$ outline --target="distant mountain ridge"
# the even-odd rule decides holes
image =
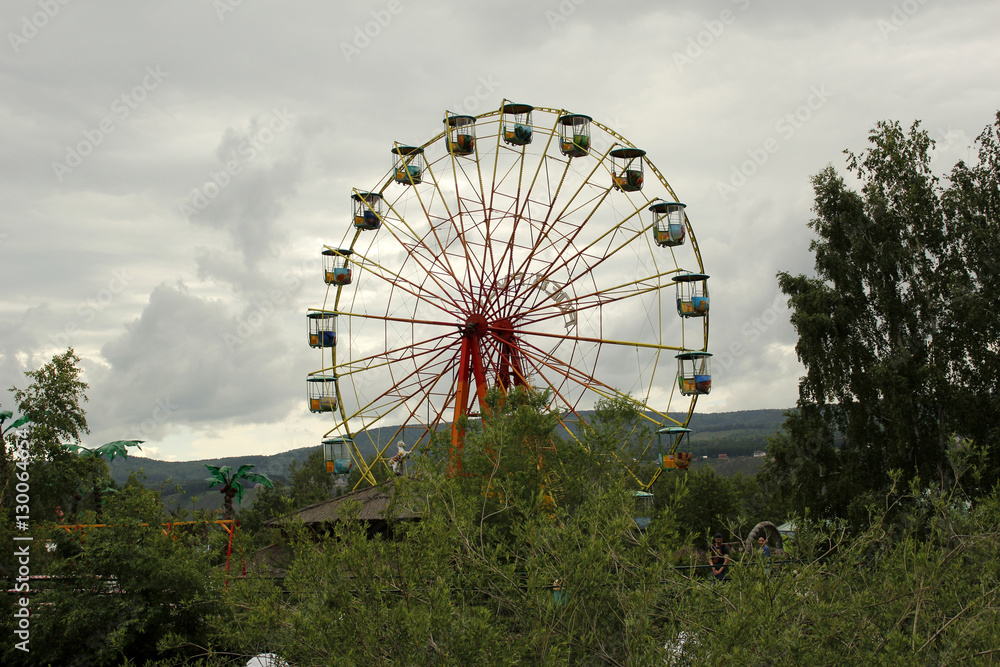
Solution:
[[[124,459],[119,458],[111,463],[112,476],[118,484],[123,484],[132,472],[138,472],[141,468],[146,477],[145,483],[149,486],[158,486],[167,482],[181,484],[188,495],[200,495],[208,491],[208,474],[204,464],[237,467],[244,464],[255,465],[254,472],[264,473],[273,479],[287,480],[289,467],[293,461],[302,461],[320,445],[318,436],[316,446],[299,448],[271,455],[250,455],[191,461],[164,461],[134,456]],[[695,413],[690,421],[692,454],[696,456],[709,456],[714,458],[721,453],[731,456],[747,456],[758,450],[766,450],[767,438],[781,430],[784,419],[784,409],[762,409],[719,413]],[[397,427],[383,427],[372,432],[373,440],[381,445],[386,444],[396,431]],[[364,439],[356,438],[360,448],[367,458],[374,455],[374,447]],[[410,445],[417,437],[416,428],[413,433],[404,433],[403,439]],[[672,413],[671,417],[683,421],[683,415]]]

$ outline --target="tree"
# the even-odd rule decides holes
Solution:
[[[89,433],[85,412],[80,403],[87,401],[86,392],[88,385],[79,378],[83,371],[78,366],[80,359],[70,347],[65,353],[53,356],[52,360],[35,371],[28,371],[24,374],[33,381],[26,389],[11,388],[20,411],[32,424],[31,437],[34,444],[44,455],[53,456],[57,454],[62,444],[79,442],[81,435]]]
[[[24,389],[12,388],[19,411],[31,424],[26,424],[26,438],[31,466],[32,518],[37,521],[42,519],[55,520],[58,506],[65,505],[81,481],[87,477],[89,471],[86,462],[70,454],[62,445],[79,443],[81,436],[89,432],[85,412],[81,404],[87,401],[86,392],[88,385],[79,378],[83,371],[78,367],[79,361],[71,347],[65,353],[53,356],[51,361],[36,370],[24,373],[32,382]],[[9,454],[4,446],[4,469],[9,471]]]
[[[730,524],[737,519],[741,507],[735,479],[720,476],[709,465],[698,465],[695,469],[687,471],[671,471],[669,475],[661,475],[654,489],[658,506],[664,500],[675,498],[679,489],[682,493],[674,506],[669,509],[676,514],[675,518],[681,536],[692,540],[700,546],[704,546],[704,538],[720,531],[728,533]]]
[[[267,487],[272,487],[273,483],[267,475],[249,472],[255,465],[244,464],[234,473],[229,466],[220,467],[204,464],[212,476],[205,480],[210,482],[209,489],[221,483],[222,487],[219,491],[224,496],[225,519],[229,520],[233,519],[233,509],[232,502],[235,497],[237,503],[241,503],[244,493],[243,483],[246,482],[258,484],[262,484]]]
[[[48,577],[31,583],[30,654],[15,649],[11,641],[0,648],[0,663],[7,665],[52,665],[81,666],[152,664],[152,660],[169,660],[169,664],[189,664],[184,658],[198,651],[191,646],[205,645],[208,618],[222,612],[219,602],[224,579],[219,564],[226,537],[222,530],[199,531],[176,526],[167,532],[164,525],[169,522],[158,492],[144,487],[134,476],[106,505],[108,526],[68,532],[57,526],[46,529],[37,525],[31,557],[31,573]],[[0,613],[7,636],[12,636],[13,615],[5,608]],[[172,649],[165,645],[183,642],[189,646]]]
[[[63,446],[75,454],[85,452],[84,457],[91,469],[92,481],[92,491],[95,504],[96,522],[102,523],[102,502],[100,484],[101,479],[107,476],[108,470],[105,466],[102,470],[101,463],[105,455],[111,463],[118,455],[124,459],[127,458],[127,447],[142,448],[138,446],[144,441],[137,440],[128,440],[126,441],[115,441],[107,443],[95,449],[91,449],[78,444],[68,444]],[[72,514],[76,515],[75,506]]]
[[[289,465],[290,485],[289,494],[293,508],[298,508],[326,500],[330,498],[334,482],[333,475],[327,471],[325,459],[322,449],[317,448],[312,450],[303,462],[294,461]]]
[[[862,185],[857,193],[829,166],[813,178],[816,217],[810,224],[817,237],[810,246],[815,256],[815,277],[778,273],[779,286],[787,294],[799,340],[795,350],[807,370],[799,385],[798,411],[789,417],[789,438],[772,449],[775,463],[767,468],[776,483],[809,490],[798,501],[814,503],[822,513],[863,518],[867,503],[883,495],[890,482],[889,470],[901,470],[905,482],[916,478],[945,484],[953,474],[946,456],[952,433],[968,436],[994,452],[1000,444],[1000,320],[995,307],[1000,298],[1000,114],[978,139],[979,159],[977,165],[956,164],[944,185],[930,168],[933,141],[915,122],[907,133],[895,122],[880,122],[869,135],[870,149],[857,155],[848,152],[847,169]],[[996,480],[999,466],[994,463],[990,478]]]

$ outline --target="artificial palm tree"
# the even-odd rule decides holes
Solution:
[[[234,474],[230,466],[220,467],[204,464],[213,476],[205,480],[211,482],[209,489],[220,483],[224,486],[218,491],[224,495],[225,520],[233,519],[233,510],[232,501],[235,496],[237,503],[241,503],[244,494],[243,483],[259,483],[269,488],[273,488],[273,484],[267,475],[249,472],[255,465],[245,464],[239,467]]]
[[[0,413],[0,437],[5,438],[8,433],[30,422],[28,417],[23,416],[14,421],[11,425],[4,429],[3,424],[6,420],[13,417],[13,412],[6,410],[1,412]]]
[[[120,440],[107,443],[99,447],[93,449],[77,444],[68,444],[62,445],[69,451],[75,453],[83,452],[85,457],[92,461],[92,492],[95,500],[96,518],[97,523],[102,523],[102,492],[100,488],[96,463],[102,456],[107,456],[110,463],[117,455],[127,460],[127,448],[133,446],[141,450],[140,443],[145,442],[138,440]],[[75,516],[76,503],[80,498],[75,498],[72,514]]]
[[[8,482],[7,465],[6,437],[11,432],[31,422],[28,418],[23,416],[15,420],[4,430],[3,424],[14,416],[12,412],[5,410],[0,413],[0,449],[0,479],[2,479],[3,488],[0,492],[0,506],[6,506],[6,495]]]

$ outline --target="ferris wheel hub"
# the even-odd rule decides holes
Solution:
[[[463,330],[463,335],[475,335],[482,336],[488,331],[489,327],[487,319],[481,314],[476,313],[469,316],[464,325]]]

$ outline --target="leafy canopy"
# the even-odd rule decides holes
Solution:
[[[889,469],[901,470],[904,482],[917,478],[946,484],[955,476],[946,456],[953,432],[971,438],[993,452],[1000,444],[1000,322],[995,308],[1000,297],[1000,115],[978,138],[978,161],[975,165],[956,164],[944,182],[931,169],[934,143],[917,122],[906,131],[896,122],[880,122],[869,135],[870,148],[860,154],[848,153],[847,168],[861,185],[857,192],[830,166],[814,176],[814,276],[778,273],[779,286],[788,297],[799,338],[796,351],[807,372],[800,382],[797,411],[788,417],[787,436],[772,447],[774,485],[793,495],[800,511],[808,507],[823,514],[863,518],[865,504],[883,495],[890,483]],[[995,455],[987,478],[996,481],[1000,468]]]

